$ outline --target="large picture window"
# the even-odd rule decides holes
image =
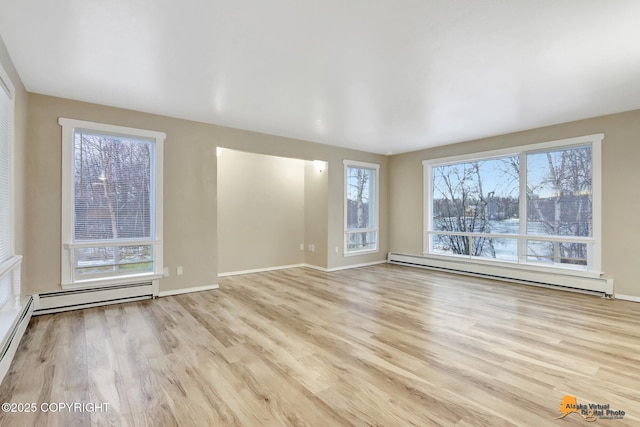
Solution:
[[[64,184],[63,199],[63,285],[91,282],[140,275],[160,275],[162,271],[162,150],[164,134],[155,132],[66,119],[59,119],[63,129],[63,178]]]
[[[592,135],[585,137],[533,145],[514,150],[486,153],[482,156],[468,156],[424,162],[425,170],[426,207],[425,254],[455,256],[480,261],[487,260],[598,272],[600,267],[600,145],[603,135]]]
[[[353,254],[378,251],[378,177],[379,165],[345,160],[345,239],[344,250],[345,254]]]

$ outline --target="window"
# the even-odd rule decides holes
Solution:
[[[87,283],[106,284],[129,280],[133,276],[158,276],[162,274],[162,157],[164,133],[93,123],[61,118],[59,121],[63,128],[63,167],[62,240],[63,244],[62,275],[62,286]]]
[[[365,252],[374,252],[378,250],[378,239],[379,235],[378,224],[378,179],[379,165],[350,161],[345,161],[345,233],[344,254],[359,254]]]
[[[4,69],[0,66],[0,312],[14,310],[17,306],[17,298],[20,294],[20,263],[21,257],[15,255],[13,246],[14,232],[12,221],[13,212],[12,175],[12,158],[11,145],[12,141],[13,87]]]
[[[597,272],[600,268],[600,145],[604,135],[600,134],[566,140],[533,145],[513,150],[491,152],[481,156],[469,156],[424,162],[425,170],[426,207],[425,254],[455,256],[480,261],[486,260]]]

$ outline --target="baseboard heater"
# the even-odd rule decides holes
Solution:
[[[151,299],[158,294],[156,286],[152,281],[141,283],[111,286],[89,289],[83,289],[44,293],[39,294],[36,298],[37,299],[36,308],[32,314],[37,315],[46,314],[113,304]]]
[[[1,342],[0,351],[0,381],[1,383],[8,370],[24,333],[31,318],[34,306],[34,301],[32,297],[29,297],[21,310],[18,314],[3,338]]]
[[[613,280],[607,278],[589,277],[567,274],[561,272],[555,273],[517,268],[501,267],[454,260],[446,260],[413,255],[394,253],[388,253],[388,263],[433,269],[477,276],[526,284],[594,294],[610,297],[613,293]]]

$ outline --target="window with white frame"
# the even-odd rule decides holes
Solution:
[[[600,202],[601,198],[600,161],[602,134],[593,135],[461,157],[424,161],[425,175],[425,254],[459,257],[477,261],[493,261],[586,271],[598,273],[600,269]]]
[[[107,284],[127,280],[134,276],[160,276],[162,272],[162,207],[163,151],[164,133],[61,118],[59,122],[63,129],[62,276],[62,286],[84,285],[88,283]]]
[[[11,148],[12,138],[13,97],[14,89],[4,69],[0,66],[0,312],[16,309],[17,300],[20,294],[20,256],[16,256],[14,252],[14,229],[12,219],[13,213],[12,174],[12,152]]]
[[[344,162],[345,172],[345,231],[344,254],[356,254],[366,252],[374,252],[378,250],[379,227],[378,222],[378,183],[379,165],[345,160]]]

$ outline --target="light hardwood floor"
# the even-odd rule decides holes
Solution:
[[[600,419],[589,425],[640,426],[640,304],[392,265],[381,265],[326,274],[305,268],[221,278],[219,290],[37,317],[33,318],[11,368],[0,389],[0,402],[28,403],[69,402],[108,402],[107,412],[0,413],[0,426],[134,425],[139,426],[283,426],[287,425],[462,426],[572,426],[588,424],[576,413],[556,421],[560,399],[565,395],[576,396],[578,403],[601,403],[626,412],[623,420]]]

